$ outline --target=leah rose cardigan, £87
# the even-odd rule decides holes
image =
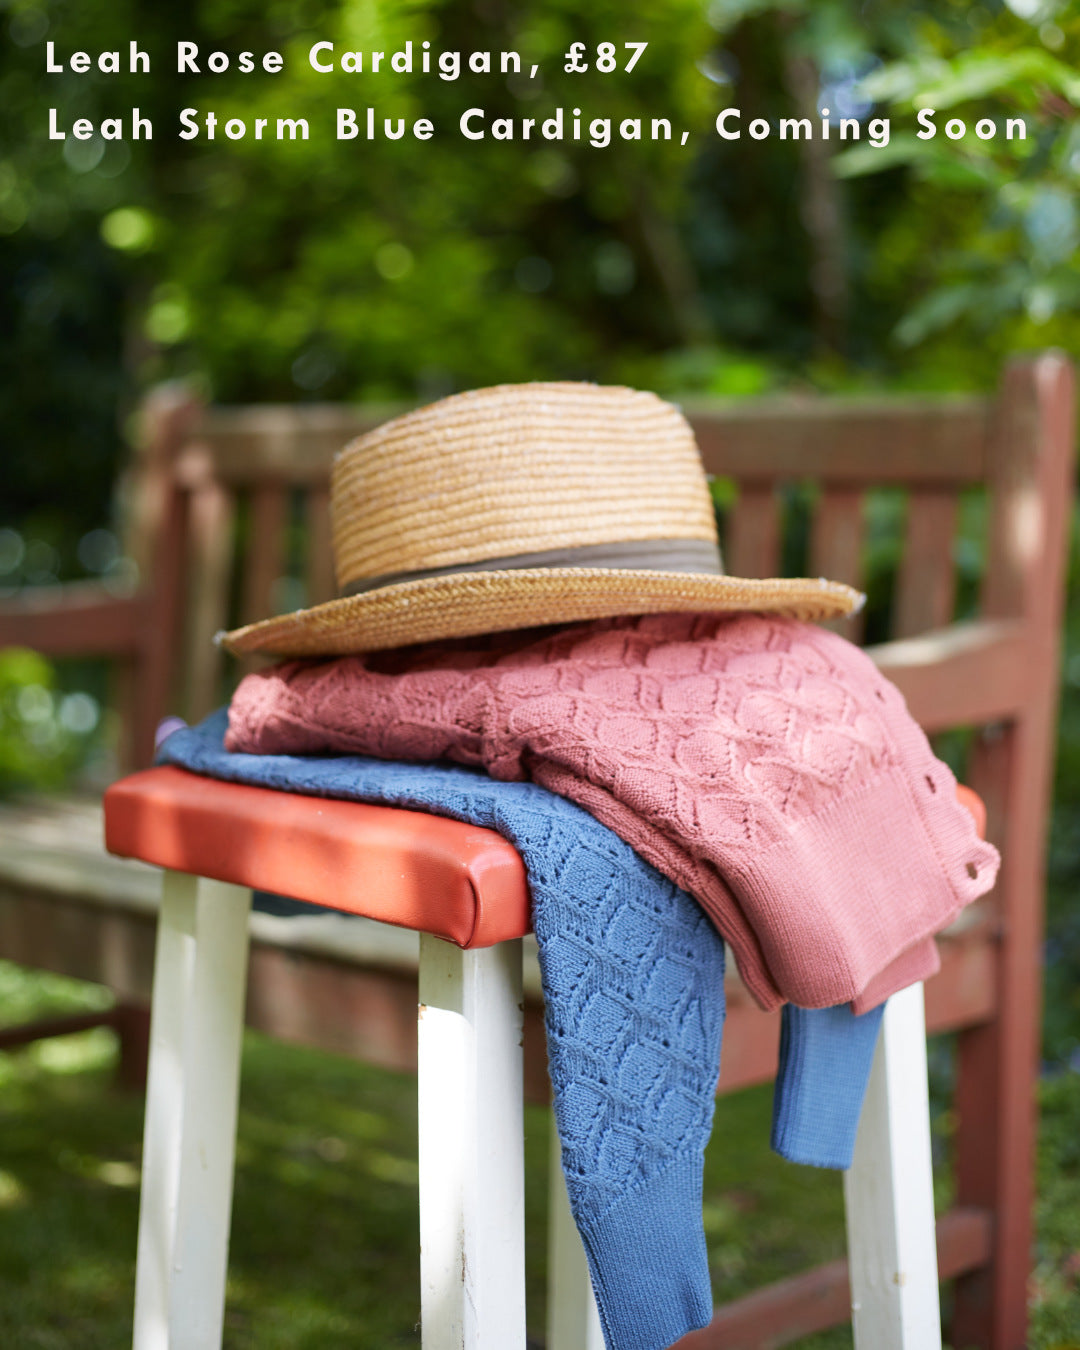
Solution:
[[[506,780],[530,780],[580,804],[702,905],[733,949],[742,978],[761,1006],[825,1007],[849,1001],[858,1013],[939,967],[933,936],[994,882],[999,855],[977,835],[971,816],[955,799],[955,781],[908,713],[901,695],[856,646],[823,628],[782,617],[662,615],[602,621],[535,635],[512,634],[316,663],[294,662],[245,678],[232,699],[226,743],[230,750],[274,754],[359,754],[418,761],[452,760]]]

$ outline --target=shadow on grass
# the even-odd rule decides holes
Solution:
[[[321,1350],[419,1345],[415,1082],[411,1078],[249,1034],[245,1040],[225,1341],[228,1350]],[[112,1086],[112,1034],[101,1029],[0,1057],[0,1344],[26,1350],[117,1350],[130,1344],[142,1102]],[[843,1252],[843,1218],[840,1176],[785,1164],[768,1151],[770,1091],[766,1086],[720,1100],[706,1163],[704,1218],[716,1297],[727,1299]],[[1064,1350],[1080,1341],[1080,1076],[1073,1073],[1043,1084],[1039,1251],[1034,1283],[1032,1350]],[[526,1113],[528,1307],[531,1336],[541,1345],[544,1331],[545,1221],[549,1112],[533,1106]],[[850,1330],[840,1328],[798,1342],[806,1350],[835,1350],[852,1345]],[[14,983],[38,977],[0,965]],[[48,1003],[55,1009],[64,991],[50,981]],[[7,1020],[9,999],[0,997],[0,1020]]]

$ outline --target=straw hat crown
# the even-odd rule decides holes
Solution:
[[[572,383],[537,383],[489,388],[455,395],[395,419],[350,443],[335,461],[331,483],[332,535],[339,594],[336,599],[219,635],[224,647],[237,654],[326,657],[537,626],[663,612],[770,612],[808,619],[835,617],[856,610],[863,599],[853,588],[821,579],[724,577],[711,498],[691,429],[679,411],[648,392]]]
[[[712,503],[691,428],[678,410],[649,392],[568,382],[493,387],[459,394],[393,420],[351,442],[338,456],[332,474],[332,532],[338,587],[345,591],[357,582],[527,554],[628,541],[693,539],[718,544]]]

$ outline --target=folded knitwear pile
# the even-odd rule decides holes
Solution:
[[[795,620],[745,615],[624,618],[313,663],[296,661],[244,679],[225,719],[168,738],[161,757],[200,773],[289,790],[425,809],[496,829],[518,847],[528,872],[544,987],[549,1055],[564,1167],[609,1350],[659,1350],[710,1319],[712,1302],[701,1222],[702,1153],[711,1123],[723,1013],[723,942],[730,943],[744,981],[762,1008],[783,1007],[781,1063],[774,1102],[773,1147],[793,1161],[848,1166],[884,997],[938,968],[933,935],[993,883],[999,860],[955,798],[955,782],[906,711],[903,699],[860,650],[828,631]]]

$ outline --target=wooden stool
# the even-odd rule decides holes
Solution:
[[[522,1058],[522,937],[531,929],[524,863],[508,841],[488,830],[424,813],[229,784],[163,766],[121,779],[104,797],[108,851],[165,868],[156,950],[136,1278],[134,1350],[214,1350],[222,1335],[251,891],[258,888],[419,930],[418,1086],[422,1344],[425,1350],[525,1350]],[[859,1350],[939,1350],[940,1337],[922,990],[919,984],[889,1000],[845,1192],[855,1338]],[[555,1147],[548,1350],[602,1350],[603,1342],[580,1243],[569,1213]],[[693,1332],[681,1345],[711,1344]]]

